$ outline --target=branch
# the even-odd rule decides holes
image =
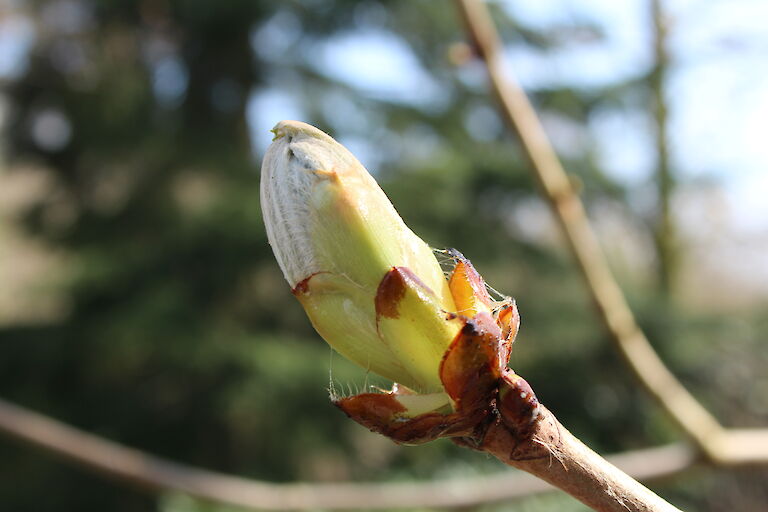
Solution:
[[[500,53],[501,43],[487,8],[481,0],[457,0],[457,4],[477,53],[485,63],[490,84],[500,104],[500,112],[517,135],[543,193],[559,223],[595,303],[601,320],[610,334],[611,338],[640,383],[704,454],[713,462],[720,465],[768,464],[768,430],[727,430],[694,398],[665,365],[637,324],[624,296],[612,274],[586,215],[583,204],[574,189],[546,135],[536,113],[523,90],[509,75],[504,76]]]
[[[481,448],[506,463],[535,475],[561,489],[598,512],[682,512],[587,447],[563,427],[549,410],[539,405],[540,412],[530,439],[521,441],[507,426],[491,427]]]
[[[676,285],[679,263],[679,250],[674,219],[672,213],[672,199],[675,187],[675,180],[670,163],[668,138],[668,113],[667,102],[664,95],[669,63],[669,55],[667,50],[668,30],[661,0],[651,0],[650,11],[654,29],[653,45],[655,62],[649,80],[653,115],[655,126],[655,143],[657,151],[656,176],[658,199],[658,217],[652,221],[658,261],[658,282],[660,290],[666,300],[671,299]]]
[[[157,492],[177,491],[203,500],[253,509],[280,510],[315,509],[376,509],[399,508],[459,508],[518,499],[552,491],[552,487],[533,476],[517,472],[506,472],[480,478],[419,483],[386,484],[364,483],[313,484],[307,483],[279,484],[256,481],[214,472],[173,462],[115,443],[0,399],[0,431],[11,437],[45,449],[89,469],[99,475],[125,482],[142,489]],[[639,479],[659,479],[678,474],[694,465],[697,457],[687,445],[674,444],[666,446],[623,453],[608,459]]]

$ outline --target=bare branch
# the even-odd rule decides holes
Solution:
[[[669,503],[587,447],[563,427],[550,411],[540,405],[540,413],[535,425],[531,440],[521,440],[504,425],[492,426],[487,433],[482,448],[506,463],[535,475],[559,488],[599,512],[681,512]]]
[[[523,90],[508,74],[504,76],[500,53],[501,43],[486,6],[481,0],[457,0],[458,7],[476,51],[485,62],[490,84],[499,101],[501,114],[516,133],[542,191],[561,227],[596,305],[601,319],[627,364],[645,389],[712,462],[723,465],[768,463],[768,430],[749,431],[747,435],[741,431],[728,431],[694,398],[665,365],[637,324],[624,296],[612,274],[586,215],[584,207],[552,147],[535,112]]]
[[[649,82],[655,128],[655,143],[657,156],[656,167],[656,179],[658,198],[658,215],[654,221],[654,234],[658,264],[658,284],[665,300],[670,300],[674,291],[679,267],[679,248],[677,240],[676,228],[672,212],[672,201],[675,189],[675,179],[670,161],[668,137],[668,108],[665,96],[665,85],[667,78],[670,58],[667,49],[668,29],[661,0],[650,0],[650,8],[654,31],[653,46],[655,63],[649,77]]]
[[[314,484],[307,483],[273,484],[209,471],[173,462],[112,442],[0,399],[0,431],[11,437],[45,449],[104,476],[125,482],[142,489],[157,492],[177,491],[204,500],[254,509],[277,510],[318,509],[377,509],[407,507],[457,508],[518,499],[555,490],[548,483],[521,472],[505,472],[480,478],[403,484],[350,483]],[[608,459],[640,479],[659,479],[679,473],[691,467],[696,461],[694,453],[687,445],[675,444],[662,447],[628,452]]]

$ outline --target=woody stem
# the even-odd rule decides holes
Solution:
[[[498,419],[486,432],[481,449],[507,464],[532,474],[561,489],[595,510],[601,512],[680,512],[680,510],[664,500],[587,447],[567,430],[548,409],[540,405],[540,415],[533,428],[532,433],[521,439]]]

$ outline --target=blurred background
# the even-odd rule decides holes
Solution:
[[[366,1],[173,1],[1,0],[0,5],[0,284],[0,396],[99,435],[184,463],[273,482],[308,481],[405,481],[481,475],[504,470],[499,462],[442,441],[419,447],[401,447],[366,431],[328,404],[328,386],[360,388],[367,376],[334,354],[313,331],[276,265],[264,233],[258,197],[259,165],[277,120],[300,119],[327,131],[352,150],[376,177],[409,225],[434,247],[459,247],[494,287],[517,298],[524,322],[511,363],[572,432],[603,454],[679,440],[681,435],[631,379],[598,324],[581,281],[543,201],[538,197],[520,152],[495,111],[481,64],[468,56],[460,21],[451,3],[421,0]],[[650,339],[676,374],[726,426],[768,426],[768,83],[768,3],[757,0],[508,1],[490,3],[503,38],[507,65],[531,95],[556,147],[579,187],[614,269]],[[30,446],[0,436],[0,509],[18,511],[220,511],[225,509],[171,493],[156,498],[79,469]],[[768,471],[698,468],[653,487],[683,509],[763,511],[768,500]],[[554,494],[482,510],[579,511],[586,509],[568,496]]]

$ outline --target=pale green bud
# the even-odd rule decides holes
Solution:
[[[460,327],[459,322],[447,319],[446,313],[455,311],[455,306],[442,270],[431,249],[406,226],[378,184],[350,152],[325,133],[307,124],[295,121],[281,121],[273,130],[275,137],[264,158],[261,179],[261,202],[268,238],[280,267],[317,330],[334,349],[359,365],[380,375],[420,391],[440,391],[442,387],[438,374],[441,359]]]

